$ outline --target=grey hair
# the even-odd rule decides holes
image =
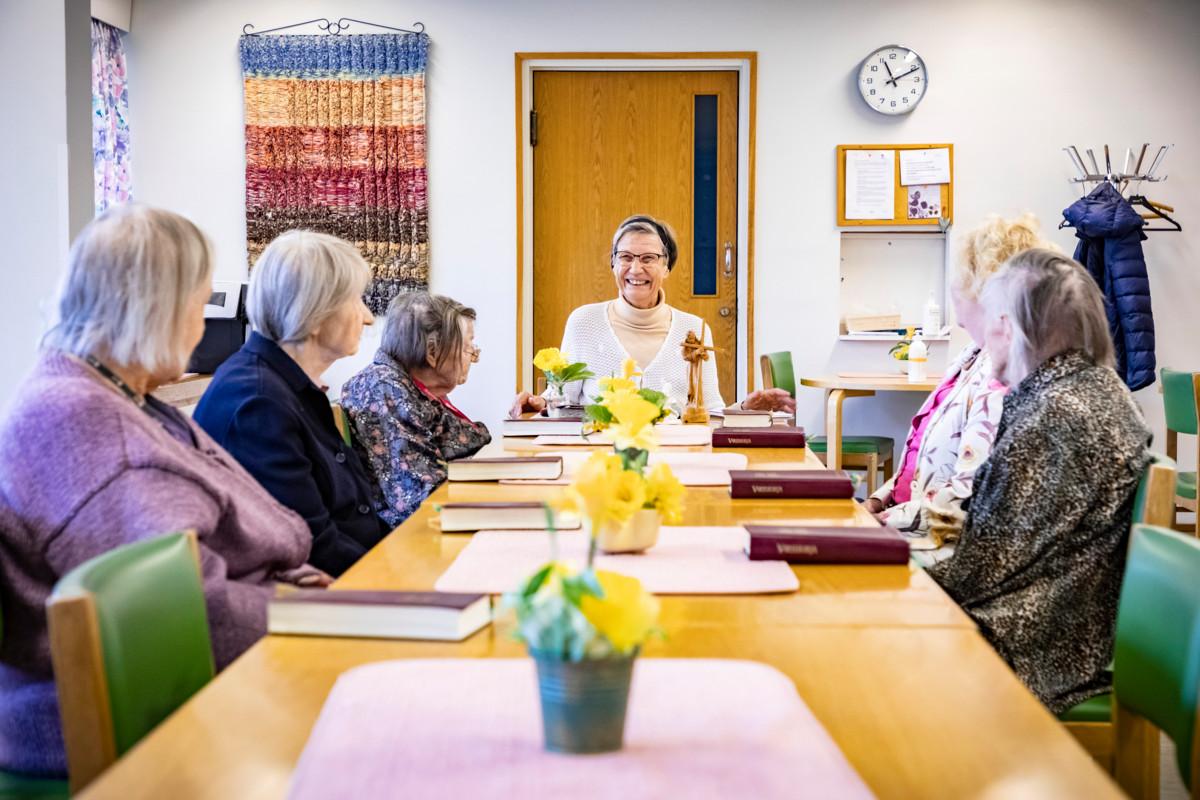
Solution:
[[[673,231],[669,225],[648,215],[633,215],[621,222],[613,236],[610,261],[615,259],[619,241],[626,235],[632,233],[640,233],[652,235],[658,237],[662,243],[667,262],[669,272],[677,262],[678,252],[677,240]]]
[[[476,320],[476,311],[446,296],[417,291],[398,294],[390,303],[381,338],[380,350],[392,358],[407,371],[428,365],[430,355],[434,358],[434,368],[440,371],[447,362],[461,354],[463,346],[463,319]]]
[[[332,235],[306,230],[292,230],[279,235],[264,250],[257,260],[251,274],[247,297],[247,313],[255,331],[278,344],[304,341],[345,303],[354,297],[363,295],[371,278],[370,268],[353,244]]]
[[[1058,252],[1043,248],[1034,248],[1016,254],[985,284],[981,298],[988,317],[1007,316],[1012,324],[1013,334],[1008,363],[1016,383],[1051,357],[1070,350],[1079,350],[1096,365],[1112,367],[1115,363],[1114,352],[1102,295],[1095,282],[1082,265]]]
[[[90,222],[74,240],[58,296],[57,323],[46,333],[42,344],[80,356],[97,355],[123,366],[139,366],[152,372],[183,372],[191,355],[189,342],[184,342],[184,318],[190,298],[212,278],[213,260],[210,242],[193,222],[173,212],[136,204],[128,204],[109,209]]]

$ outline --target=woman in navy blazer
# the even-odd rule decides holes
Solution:
[[[321,376],[336,360],[357,353],[363,328],[374,320],[361,298],[370,278],[370,269],[352,245],[336,237],[308,231],[290,231],[275,239],[262,253],[252,273],[246,306],[254,331],[244,346],[219,368],[196,409],[194,419],[279,501],[305,518],[314,536],[310,564],[334,576],[340,575],[390,530],[378,514],[382,503],[378,487],[354,449],[345,443],[338,430]]]

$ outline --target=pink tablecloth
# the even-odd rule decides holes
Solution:
[[[547,753],[543,750],[534,664],[527,659],[397,660],[362,666],[342,674],[328,698],[293,775],[290,798],[470,798],[615,798],[622,800],[645,798],[869,798],[871,793],[797,693],[790,679],[769,666],[747,661],[691,659],[641,659],[635,668],[627,721],[625,750],[612,754],[577,756]]]
[[[791,567],[783,561],[750,561],[744,551],[748,541],[748,533],[742,527],[680,527],[662,526],[657,544],[645,553],[629,555],[601,555],[597,557],[596,567],[638,578],[649,592],[660,594],[751,594],[797,591],[799,583]],[[479,531],[435,583],[436,591],[498,594],[514,590],[531,574],[550,559],[550,536],[544,532],[516,531]],[[585,531],[558,532],[560,559],[580,565],[586,561],[588,539]]]

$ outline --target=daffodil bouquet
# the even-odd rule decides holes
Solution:
[[[545,348],[538,351],[534,358],[534,366],[541,370],[545,376],[548,386],[552,387],[558,394],[562,393],[563,386],[570,382],[595,377],[584,362],[572,362],[567,354],[556,348]]]
[[[671,414],[667,404],[667,396],[662,392],[640,387],[634,378],[640,377],[633,359],[625,359],[622,377],[606,377],[599,380],[601,394],[584,409],[584,435],[612,429],[616,449],[626,461],[626,468],[644,468],[650,450],[657,446],[653,426]]]
[[[908,327],[903,338],[889,349],[889,353],[893,358],[899,361],[907,361],[909,357],[909,349],[915,334],[915,327]]]

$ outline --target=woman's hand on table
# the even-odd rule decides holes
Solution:
[[[304,588],[326,588],[332,584],[334,579],[323,571],[310,565],[306,564],[298,568],[277,573],[274,577],[278,581]]]
[[[518,418],[524,413],[534,412],[539,413],[546,408],[546,400],[542,396],[523,391],[517,395],[509,412],[509,417],[514,419]]]
[[[773,388],[751,392],[741,401],[741,408],[749,410],[783,411],[789,413],[794,413],[796,408],[795,398],[783,389]]]
[[[878,521],[883,522],[881,517],[885,509],[883,501],[875,497],[870,497],[865,500],[863,504],[866,510],[872,514]]]

